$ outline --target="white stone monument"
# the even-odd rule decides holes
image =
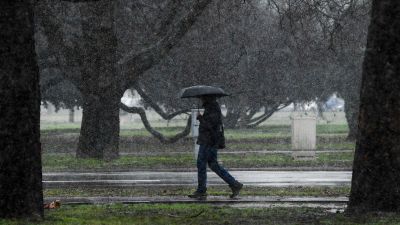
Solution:
[[[193,109],[191,110],[192,120],[191,125],[192,137],[194,141],[194,158],[196,162],[197,160],[199,148],[199,145],[196,144],[197,138],[199,134],[199,121],[197,120],[197,116],[200,112],[202,114],[204,111],[204,109]]]
[[[316,156],[316,121],[317,121],[315,116],[309,116],[304,114],[302,115],[296,115],[292,116],[291,130],[292,134],[291,136],[292,150],[292,157],[297,160],[314,160]]]

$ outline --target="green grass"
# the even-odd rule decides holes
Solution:
[[[226,136],[233,139],[254,138],[283,137],[290,136],[290,126],[286,125],[269,125],[267,126],[263,126],[252,129],[226,129]],[[41,129],[42,133],[50,133],[54,132],[58,133],[62,132],[69,133],[79,133],[80,129],[80,125],[76,123],[41,123]],[[321,124],[317,126],[317,134],[340,134],[345,135],[348,131],[347,125],[327,124]],[[148,131],[142,128],[140,129],[131,129],[122,127],[120,133],[121,136],[131,136],[146,137],[150,137],[151,135]],[[185,128],[182,127],[155,127],[156,130],[168,136],[172,136],[180,132]]]
[[[148,196],[152,197],[157,196],[185,196],[188,194],[193,192],[194,187],[179,186],[157,187],[156,186],[142,187],[138,186],[133,188],[114,188],[110,187],[102,188],[94,188],[92,187],[88,188],[84,187],[62,188],[53,188],[45,189],[44,192],[45,197],[89,197],[102,196],[111,197],[116,196],[133,197]],[[241,192],[241,196],[310,196],[327,197],[348,196],[350,190],[350,186],[328,187],[301,187],[303,186],[295,187],[257,187],[245,186]],[[231,194],[231,191],[228,186],[212,186],[207,189],[208,194],[212,196],[227,196]]]
[[[320,150],[333,150],[331,149],[338,150],[354,150],[355,148],[355,142],[345,141],[346,142],[341,142],[337,143],[333,142],[321,143],[317,143],[317,149]]]
[[[75,170],[88,170],[92,169],[103,170],[126,170],[138,168],[145,168],[149,169],[160,168],[174,168],[191,167],[193,163],[193,160],[190,154],[185,154],[177,157],[165,156],[123,156],[118,159],[111,161],[106,161],[94,159],[77,159],[76,157],[69,155],[45,155],[42,157],[43,161],[43,167],[44,171],[52,171]]]
[[[195,168],[195,163],[192,154],[184,153],[185,154],[171,155],[132,156],[122,156],[118,159],[110,161],[106,161],[93,159],[78,159],[72,155],[50,154],[43,155],[43,171],[85,170],[121,170],[144,169],[180,169]],[[219,159],[227,168],[258,168],[273,167],[322,166],[345,167],[352,167],[353,153],[320,153],[315,161],[294,161],[290,155],[282,154],[225,154],[220,156]]]
[[[143,137],[150,137],[151,135],[147,130],[143,129],[122,129],[120,130],[120,134],[121,136],[130,137],[134,136]],[[156,130],[166,136],[173,136],[183,131],[184,129],[184,127],[155,127]]]
[[[205,204],[139,204],[133,205],[111,204],[106,205],[93,205],[63,206],[59,209],[47,211],[45,213],[45,220],[41,222],[32,222],[25,220],[0,220],[0,224],[15,225],[23,224],[26,225],[34,224],[51,225],[83,224],[90,225],[119,225],[123,224],[158,225],[175,225],[187,224],[198,225],[202,224],[229,225],[233,225],[278,224],[282,225],[289,224],[341,224],[339,225],[358,224],[380,225],[383,224],[400,224],[400,215],[393,213],[371,213],[367,214],[350,216],[342,213],[331,213],[321,208],[294,207],[290,208],[277,207],[267,208],[236,208],[225,206],[220,206]]]
[[[224,165],[225,164],[230,167],[240,168],[242,167],[247,168],[278,167],[286,167],[291,166],[295,167],[300,166],[326,166],[345,167],[349,167],[352,165],[352,161],[353,153],[322,153],[317,155],[317,159],[314,161],[301,161],[293,160],[290,155],[282,154],[265,154],[263,155],[259,154],[255,154],[225,155],[219,158],[223,161]]]
[[[319,126],[318,124],[316,128],[317,134],[347,134],[349,130],[347,124],[320,124]]]
[[[279,144],[258,143],[235,142],[227,142],[227,147],[226,151],[235,150],[280,150],[287,150],[291,148],[291,146],[289,143]]]
[[[121,138],[120,146],[120,152],[146,152],[159,153],[161,154],[171,152],[184,152],[188,153],[193,151],[193,141],[191,140],[182,141],[172,144],[163,144],[156,140],[149,138],[139,139],[141,138],[129,139],[125,139]],[[274,142],[264,142],[267,140],[255,140],[251,141],[243,140],[227,140],[226,144],[227,148],[223,151],[248,151],[271,150],[291,150],[291,144],[284,140],[277,140]],[[64,152],[75,153],[77,144],[77,138],[71,140],[67,138],[61,139],[62,138],[46,137],[47,138],[42,137],[42,144],[44,151],[49,153]],[[319,141],[317,144],[317,150],[354,150],[355,146],[355,142],[343,141],[329,141],[325,142]]]
[[[225,151],[234,150],[285,150],[289,150],[291,149],[291,145],[290,143],[272,144],[268,143],[246,142],[228,142],[227,145],[227,150]],[[346,141],[347,142],[339,142],[317,143],[317,150],[351,150],[355,149],[355,143]]]
[[[235,139],[250,138],[258,138],[279,137],[283,137],[290,136],[291,132],[290,126],[284,125],[269,125],[267,126],[263,126],[252,129],[226,129],[226,133],[227,137]],[[317,125],[317,134],[347,134],[348,130],[347,125],[340,125],[334,124],[330,125],[326,124]],[[121,129],[121,136],[150,136],[150,134],[144,129]],[[173,135],[183,130],[183,127],[158,127],[157,130],[166,135]]]
[[[61,130],[76,130],[79,132],[81,125],[82,124],[76,123],[41,123],[40,126],[40,130],[43,132],[47,132]]]

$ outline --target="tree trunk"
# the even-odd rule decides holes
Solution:
[[[243,110],[241,110],[240,117],[238,121],[237,126],[238,128],[243,129],[247,128],[248,125],[252,117],[254,116],[255,112],[253,113],[252,111],[248,113],[250,114],[248,115],[245,109],[246,108],[245,106]]]
[[[70,123],[74,123],[75,122],[74,118],[75,114],[75,112],[74,108],[70,108],[72,109],[69,109],[69,121]]]
[[[240,115],[233,109],[229,109],[229,107],[226,115],[223,121],[225,128],[232,129],[234,129],[236,126],[239,120]]]
[[[77,152],[77,158],[95,158],[108,160],[117,158],[119,154],[119,132],[120,128],[119,113],[120,96],[116,96],[112,97],[108,95],[107,96],[103,95],[102,97],[88,94],[83,94],[83,103],[84,103],[80,135]]]
[[[0,129],[0,218],[43,218],[42,172],[41,158],[40,131],[39,127],[40,119],[40,104],[39,73],[37,65],[33,36],[34,32],[33,14],[31,1],[23,0],[19,1],[3,1],[0,5],[0,25],[1,29],[0,36]]]
[[[400,22],[399,18],[400,12],[400,0],[373,0],[372,18],[369,30],[368,41],[363,69],[359,118],[359,130],[354,161],[351,193],[349,204],[349,212],[378,211],[400,211],[400,205],[400,90]]]
[[[83,45],[85,49],[83,56],[83,64],[81,82],[83,86],[83,115],[80,135],[77,153],[77,157],[82,158],[88,158],[113,159],[118,157],[119,129],[119,105],[122,92],[120,81],[117,76],[117,72],[115,68],[116,60],[116,53],[117,41],[114,32],[114,1],[110,0],[105,0],[84,4],[80,8],[82,19]]]
[[[356,140],[356,138],[358,130],[358,122],[359,100],[359,88],[357,87],[353,87],[352,89],[345,91],[348,92],[343,94],[343,95],[345,103],[344,109],[345,113],[345,115],[348,125],[349,131],[347,139],[352,141]]]

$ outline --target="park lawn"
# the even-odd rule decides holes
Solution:
[[[290,127],[286,125],[271,125],[259,127],[254,129],[234,129],[236,130],[227,129],[226,134],[226,144],[227,148],[223,151],[248,151],[271,150],[290,150],[291,146],[290,141]],[[121,130],[120,145],[119,143],[120,152],[150,153],[163,155],[163,153],[174,152],[191,153],[193,150],[193,138],[187,137],[172,144],[164,144],[152,136],[144,129],[132,129],[130,130]],[[75,153],[77,147],[79,134],[79,128],[72,128],[67,124],[59,129],[55,125],[52,127],[48,124],[42,131],[41,140],[44,153]],[[321,132],[317,137],[317,150],[354,150],[355,143],[351,141],[346,140],[347,125],[318,125],[317,129]],[[180,127],[164,127],[159,130],[168,136],[178,133],[182,128]],[[179,161],[175,163],[182,164]],[[174,164],[170,162],[166,164]],[[94,163],[89,162],[90,165]]]
[[[286,125],[271,125],[259,127],[254,129],[237,129],[233,130],[229,129],[226,130],[226,142],[227,148],[223,151],[242,151],[273,150],[288,150],[291,148],[290,139],[290,127]],[[191,152],[193,148],[193,141],[191,137],[187,137],[178,141],[177,143],[169,144],[164,144],[152,136],[144,129],[122,129],[120,140],[120,152],[139,152],[143,153],[150,152],[154,153],[181,152]],[[42,129],[41,134],[42,147],[45,153],[75,153],[79,135],[79,128],[72,128],[67,124],[59,129],[48,125]],[[346,140],[347,125],[318,125],[317,130],[319,130],[317,138],[317,150],[353,150],[355,146],[355,142]],[[168,136],[175,134],[181,130],[181,127],[164,127],[159,130]]]
[[[289,143],[261,143],[254,141],[256,142],[231,142],[227,141],[227,147],[226,151],[233,150],[231,151],[240,150],[254,150],[252,151],[261,150],[290,150],[291,148],[291,144]],[[355,142],[346,141],[344,142],[337,142],[321,143],[317,143],[317,151],[320,150],[351,150],[355,149]]]
[[[99,196],[108,197],[138,197],[147,196],[151,197],[164,196],[185,196],[194,191],[195,187],[181,186],[169,186],[165,187],[147,186],[146,187],[139,186],[130,188],[118,187],[80,187],[58,188],[50,188],[44,189],[44,197],[95,197]],[[300,196],[307,197],[305,196],[324,197],[337,197],[348,196],[350,192],[350,186],[324,187],[305,187],[301,186],[291,187],[259,187],[245,186],[240,193],[241,196]],[[228,186],[209,186],[206,192],[211,196],[228,196],[232,193]]]
[[[41,122],[40,124],[40,128],[41,132],[50,132],[58,130],[67,130],[71,132],[72,131],[76,132],[77,131],[79,132],[81,125],[80,123],[57,123]]]
[[[346,124],[318,124],[316,128],[317,135],[318,134],[347,134],[349,131],[348,125]]]
[[[256,139],[260,138],[279,137],[290,137],[291,133],[291,129],[290,125],[268,125],[266,126],[262,126],[251,129],[226,129],[225,133],[227,137],[234,139],[252,138],[256,138]],[[348,131],[348,126],[345,124],[318,124],[316,128],[317,135],[332,134],[343,135],[347,135]]]
[[[42,158],[44,171],[70,171],[101,170],[105,171],[120,170],[151,169],[185,169],[196,168],[192,153],[184,153],[171,155],[166,154],[162,155],[134,156],[122,156],[118,159],[110,161],[99,160],[95,159],[78,159],[74,156],[70,154],[44,154]],[[325,153],[317,154],[317,159],[313,161],[299,161],[292,159],[291,155],[283,154],[256,154],[252,153],[242,154],[221,154],[219,159],[224,166],[228,168],[256,168],[279,167],[299,167],[303,166],[308,167],[330,167],[347,168],[351,167],[354,153],[350,152],[348,153]]]
[[[176,143],[170,144],[164,144],[151,137],[121,137],[119,146],[120,148],[120,152],[153,153],[184,152],[189,152],[193,151],[193,141],[191,138],[182,140]],[[244,139],[233,140],[226,138],[226,148],[222,151],[249,151],[272,150],[291,150],[290,138],[252,139],[254,140]],[[44,153],[75,153],[77,147],[78,137],[76,134],[73,138],[63,133],[63,137],[57,136],[48,136],[42,135],[42,140],[41,140]],[[317,140],[317,150],[354,150],[355,146],[354,142],[342,140]]]
[[[175,152],[188,153],[193,151],[194,145],[192,140],[181,141],[173,144],[163,144],[156,140],[149,138],[149,140],[138,139],[130,140],[125,140],[121,139],[120,146],[120,152],[135,153],[139,153],[144,154],[149,153],[153,153],[165,154],[169,152]],[[226,149],[220,151],[232,152],[237,151],[258,151],[281,150],[291,150],[291,144],[287,142],[277,143],[268,143],[261,139],[262,143],[257,140],[251,141],[242,140],[235,141],[231,140],[227,140],[226,145]],[[45,153],[75,153],[77,146],[77,141],[70,141],[63,139],[50,138],[52,139],[42,139],[42,146]],[[344,141],[342,142],[328,142],[324,143],[318,142],[316,151],[323,150],[355,150],[355,142]]]
[[[262,126],[252,129],[226,129],[225,132],[226,136],[231,139],[254,139],[274,137],[290,137],[291,133],[290,126],[288,125],[269,125],[267,126]],[[62,133],[80,133],[80,124],[70,124],[66,123],[56,124],[51,123],[49,124],[41,124],[41,134]],[[343,124],[318,124],[317,127],[317,134],[321,135],[326,134],[332,134],[345,135],[348,133],[348,129],[347,125]],[[151,135],[147,130],[143,129],[133,129],[121,128],[120,135],[130,137],[134,136],[137,137],[150,137]],[[172,136],[182,131],[185,127],[155,127],[155,129],[167,136]]]
[[[45,220],[40,222],[32,222],[24,220],[0,220],[0,224],[9,225],[17,225],[21,224],[28,225],[32,224],[53,225],[66,225],[73,224],[98,225],[102,224],[113,225],[128,224],[149,225],[175,225],[187,224],[198,225],[202,224],[227,225],[236,225],[275,224],[285,225],[286,224],[338,224],[342,225],[353,224],[400,224],[400,215],[393,213],[372,213],[360,215],[347,215],[343,213],[333,213],[321,208],[295,207],[288,208],[282,207],[258,208],[247,208],[231,207],[227,205],[195,204],[135,204],[131,205],[115,204],[107,204],[105,205],[63,205],[61,208],[45,212]]]

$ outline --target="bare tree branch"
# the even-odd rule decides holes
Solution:
[[[170,0],[166,7],[165,6],[164,13],[160,17],[159,21],[161,23],[155,26],[159,26],[154,29],[158,30],[156,31],[156,35],[162,38],[163,37],[168,33],[168,31],[176,16],[179,8],[178,6],[181,4],[180,1],[176,0]]]
[[[159,106],[146,94],[144,90],[140,88],[140,87],[137,83],[133,85],[133,87],[139,94],[144,100],[147,103],[164,119],[166,120],[170,120],[177,116],[178,115],[189,112],[191,110],[187,109],[180,110],[171,114],[168,114],[163,111],[160,106]]]
[[[126,80],[135,81],[147,70],[160,61],[163,57],[167,55],[172,48],[177,45],[180,40],[187,32],[207,6],[213,1],[211,0],[198,0],[189,11],[190,12],[176,23],[172,23],[168,32],[155,44],[139,52],[135,51],[122,58],[118,63],[122,72],[126,76]]]
[[[67,79],[74,84],[77,88],[81,90],[82,86],[79,79],[71,73],[65,72],[67,71],[73,66],[74,62],[72,62],[75,54],[76,49],[72,47],[67,46],[64,41],[64,35],[61,24],[55,21],[56,16],[52,13],[50,2],[51,1],[43,0],[37,2],[35,6],[35,13],[38,20],[41,25],[49,43],[49,48],[48,46],[49,55],[55,56],[55,66],[60,69],[65,79]],[[68,65],[64,65],[62,61],[62,55],[65,55]]]
[[[264,114],[259,117],[252,120],[247,126],[247,128],[254,128],[256,127],[263,122],[273,115],[275,112],[280,110],[286,107],[291,104],[291,102],[287,102],[285,103],[272,108],[273,109],[269,110],[266,109]]]
[[[120,108],[125,111],[130,113],[139,114],[143,123],[143,124],[148,132],[149,132],[162,143],[169,144],[177,142],[180,139],[187,136],[190,132],[191,126],[191,116],[189,116],[186,127],[185,128],[181,133],[179,133],[172,137],[165,137],[164,135],[152,128],[147,118],[146,113],[144,109],[139,107],[129,107],[122,103],[120,103]]]

